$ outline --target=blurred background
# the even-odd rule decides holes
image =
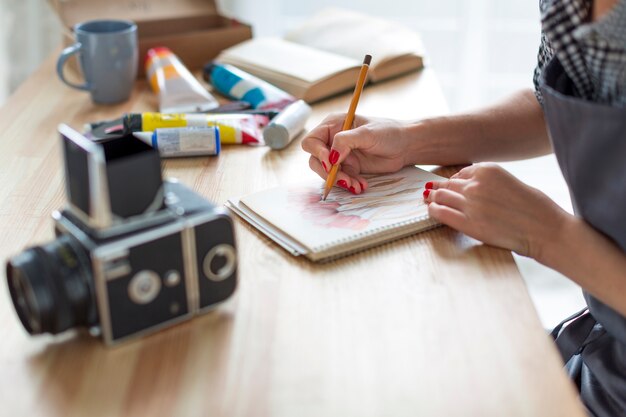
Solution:
[[[398,21],[420,33],[427,49],[429,66],[436,71],[451,112],[458,112],[486,105],[504,97],[519,89],[532,87],[532,74],[535,66],[540,33],[538,0],[327,0],[305,1],[275,0],[217,0],[221,12],[252,24],[255,36],[282,34],[322,8],[328,6],[343,7]],[[61,25],[45,0],[0,0],[0,104],[59,46]],[[562,318],[584,305],[580,289],[563,277],[531,260],[515,256],[545,328],[551,327]],[[548,156],[531,160],[503,164],[505,168],[527,183],[542,190],[567,210],[571,211],[567,189],[553,157]]]
[[[460,111],[489,103],[519,88],[531,86],[532,76],[538,44],[540,27],[539,23],[538,0],[439,0],[435,2],[423,0],[327,0],[305,1],[271,0],[217,0],[221,11],[253,24],[254,35],[280,35],[323,7],[330,6],[344,7],[395,20],[418,31],[422,36],[428,49],[430,64],[436,70],[451,110]],[[60,23],[45,0],[0,0],[0,89],[0,103],[60,44]]]

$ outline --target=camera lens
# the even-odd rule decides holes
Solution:
[[[19,318],[27,331],[31,334],[47,333],[56,334],[73,327],[96,325],[98,320],[96,304],[92,283],[90,262],[87,253],[77,241],[68,235],[63,235],[48,244],[31,248],[12,258],[7,264],[6,273],[10,294]]]

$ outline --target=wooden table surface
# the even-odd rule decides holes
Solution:
[[[212,312],[146,338],[109,348],[87,334],[29,337],[16,317],[5,283],[0,286],[0,416],[113,416],[117,415],[162,416],[484,416],[583,416],[580,403],[560,364],[556,350],[542,328],[510,252],[488,247],[448,228],[439,228],[323,265],[291,256],[251,227],[236,219],[239,259],[239,286],[235,296]],[[53,56],[7,101],[0,114],[0,259],[3,263],[29,245],[47,242],[53,238],[51,212],[64,205],[63,174],[57,126],[61,122],[80,129],[85,122],[117,117],[123,112],[156,110],[156,99],[145,83],[139,82],[129,102],[115,106],[95,106],[86,94],[67,88],[55,77]],[[214,202],[222,203],[229,197],[315,177],[308,169],[307,158],[297,141],[281,152],[262,147],[227,146],[219,157],[169,160],[165,163],[166,176],[174,176]],[[410,119],[446,112],[446,106],[434,74],[429,70],[365,89],[358,113]],[[350,94],[318,103],[307,127],[312,127],[330,112],[346,110]]]

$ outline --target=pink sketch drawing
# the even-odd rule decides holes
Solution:
[[[327,228],[337,228],[358,231],[364,230],[374,222],[380,221],[387,222],[415,217],[424,213],[424,205],[422,194],[425,181],[407,177],[406,171],[395,174],[368,178],[369,190],[359,195],[354,195],[347,191],[337,187],[333,188],[326,201],[321,201],[321,193],[323,186],[319,187],[314,186],[295,188],[289,188],[287,192],[287,201],[291,209],[299,213],[302,221],[311,222],[316,226]]]
[[[425,182],[443,178],[416,167],[407,167],[396,173],[368,177],[369,188],[365,193],[354,195],[338,187],[333,188],[325,202],[321,201],[323,182],[319,180],[291,186],[281,186],[242,197],[239,202],[239,206],[251,215],[260,218],[266,226],[262,226],[270,235],[281,236],[311,250],[340,242],[350,241],[371,233],[375,234],[388,229],[394,230],[401,229],[409,222],[411,227],[428,218],[428,212],[422,196]]]

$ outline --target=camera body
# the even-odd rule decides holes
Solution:
[[[232,223],[224,211],[213,206],[179,183],[166,181],[164,185],[171,216],[162,222],[102,239],[89,234],[79,219],[68,210],[54,213],[55,231],[58,236],[68,235],[87,253],[93,284],[100,329],[104,340],[110,344],[147,333],[189,318],[210,308],[229,297],[236,289],[236,254]]]
[[[11,259],[7,266],[7,276],[12,299],[24,327],[32,334],[47,332],[58,333],[72,327],[87,327],[93,330],[98,329],[108,345],[151,332],[184,320],[210,309],[234,293],[237,283],[237,256],[232,221],[225,209],[216,207],[188,188],[174,180],[162,181],[158,152],[131,136],[115,138],[102,143],[92,142],[67,126],[62,125],[58,128],[62,138],[65,158],[68,208],[53,214],[57,239],[46,245],[29,249]]]

